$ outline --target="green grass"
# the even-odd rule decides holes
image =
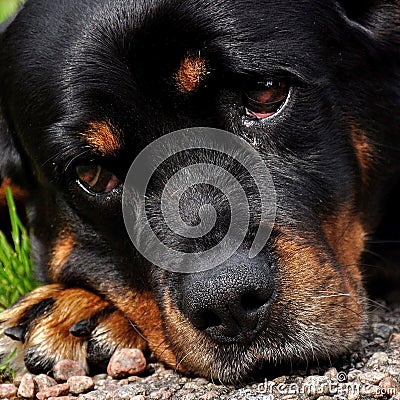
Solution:
[[[13,13],[20,3],[24,2],[20,0],[0,0],[0,22],[4,21],[6,19],[13,14]]]
[[[0,364],[0,383],[4,383],[8,382],[12,383],[15,379],[15,373],[14,369],[10,366],[10,363],[15,356],[17,351],[16,347],[13,352]]]
[[[32,276],[32,263],[30,249],[30,242],[28,233],[17,214],[15,205],[11,191],[8,187],[6,193],[10,216],[11,224],[11,232],[12,244],[8,241],[5,234],[0,231],[0,312],[11,305],[20,297],[34,289],[37,285]]]

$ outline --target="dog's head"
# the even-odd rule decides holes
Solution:
[[[131,1],[71,2],[29,1],[1,39],[1,173],[31,191],[30,217],[34,232],[32,239],[36,264],[47,266],[44,279],[88,287],[104,294],[126,313],[149,340],[149,346],[161,360],[205,376],[227,380],[241,379],[262,362],[309,360],[337,355],[355,342],[367,319],[360,265],[366,238],[378,221],[385,190],[397,174],[396,148],[399,144],[399,49],[398,45],[400,9],[394,2],[303,1],[299,2],[247,1]],[[247,141],[261,155],[272,177],[276,193],[276,219],[269,240],[257,257],[250,258],[248,249],[255,234],[250,226],[243,244],[231,257],[213,269],[191,274],[174,273],[151,265],[136,251],[126,232],[121,209],[122,189],[129,167],[140,151],[156,139],[177,129],[200,126],[224,129]],[[202,242],[169,232],[162,218],[160,200],[165,180],[187,165],[211,163],[227,169],[230,164],[208,150],[197,155],[185,151],[178,155],[151,181],[146,200],[154,230],[159,230],[164,242],[190,253],[204,251],[225,235],[232,220],[229,200],[211,185],[195,185],[182,196],[177,212],[190,227],[199,223],[199,209],[210,202],[216,210],[216,226]],[[251,179],[239,168],[251,205],[257,209],[258,193]],[[250,217],[261,223],[256,211]]]

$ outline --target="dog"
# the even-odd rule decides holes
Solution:
[[[224,0],[100,0],[72,1],[28,0],[1,36],[0,54],[1,102],[0,145],[0,174],[25,192],[34,261],[42,285],[1,314],[0,352],[5,359],[17,346],[18,351],[11,363],[35,373],[48,372],[59,359],[78,360],[89,372],[104,370],[116,347],[139,348],[160,361],[183,372],[231,383],[251,378],[259,368],[270,363],[316,362],[343,354],[356,343],[367,327],[367,304],[363,280],[362,258],[369,238],[384,216],[386,199],[400,178],[400,4],[396,1],[311,0],[295,2]],[[212,269],[193,273],[172,272],[152,264],[136,250],[125,228],[121,206],[124,181],[131,163],[147,145],[171,132],[192,127],[210,127],[230,132],[254,148],[268,167],[276,192],[276,218],[266,246],[252,259],[247,250],[253,235],[250,227],[245,241],[232,256]],[[181,207],[189,224],[195,225],[199,207],[213,201],[213,189],[205,185],[199,195],[188,191]],[[229,201],[215,202],[219,226],[211,235],[211,243],[225,233],[229,224]],[[163,179],[156,179],[148,196],[155,226],[161,219],[157,206]],[[184,152],[173,160],[173,171],[199,160]],[[194,241],[172,235],[166,238],[191,251]],[[206,163],[208,152],[199,159]]]

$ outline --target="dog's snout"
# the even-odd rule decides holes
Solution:
[[[256,266],[248,263],[246,266],[222,267],[196,274],[187,275],[184,279],[182,305],[182,311],[195,327],[209,335],[213,339],[222,343],[242,342],[251,341],[258,333],[264,329],[267,322],[268,309],[274,290],[269,266]]]

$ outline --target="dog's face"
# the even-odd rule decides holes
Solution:
[[[101,1],[58,5],[47,1],[30,1],[2,38],[1,58],[3,129],[1,133],[3,173],[30,189],[34,255],[38,264],[47,266],[43,276],[50,281],[85,287],[105,295],[131,319],[149,340],[149,347],[162,361],[202,375],[227,380],[241,379],[265,361],[313,360],[337,355],[355,342],[367,319],[360,267],[366,236],[376,224],[385,187],[398,171],[390,148],[397,143],[399,120],[392,110],[400,104],[395,88],[398,52],[392,43],[400,7],[349,6],[332,1],[220,1]],[[249,259],[246,241],[232,257],[216,268],[193,274],[178,274],[150,265],[135,249],[127,235],[121,212],[122,185],[132,161],[146,145],[170,131],[197,126],[221,128],[246,140],[263,157],[274,181],[277,200],[277,216],[269,241],[255,258]],[[195,224],[199,207],[212,203],[219,217],[213,238],[222,237],[229,224],[229,202],[215,200],[213,189],[207,186],[186,194],[182,209],[189,224]],[[157,211],[163,181],[155,180],[147,201]],[[191,250],[193,241],[166,233],[167,240]],[[194,161],[185,153],[174,164],[175,170]],[[154,211],[154,224],[161,224],[161,214]]]

